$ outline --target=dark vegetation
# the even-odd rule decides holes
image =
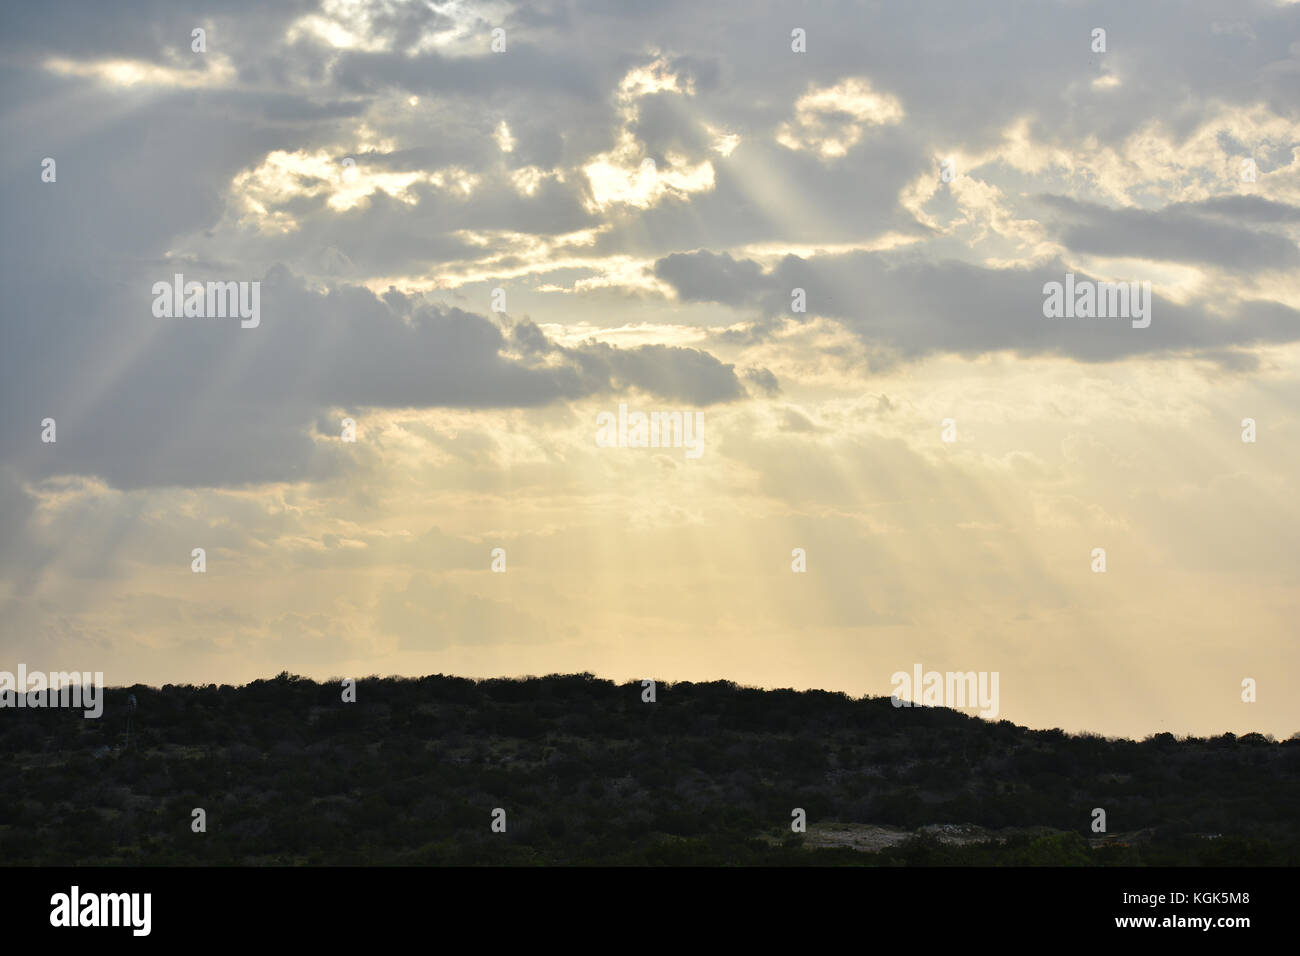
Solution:
[[[0,861],[6,864],[446,864],[1295,865],[1300,862],[1300,739],[1277,742],[1257,734],[1182,740],[1163,733],[1140,742],[991,723],[945,709],[892,707],[888,698],[857,699],[829,692],[760,691],[726,682],[659,684],[657,703],[643,703],[639,681],[620,686],[585,675],[478,681],[444,676],[360,680],[355,703],[342,703],[340,686],[285,675],[245,685],[111,688],[98,721],[71,710],[0,709]],[[812,845],[812,830],[831,821],[918,830],[928,824],[970,824],[999,834],[963,845],[943,841],[927,830],[877,852]],[[1106,809],[1110,834],[1104,841],[1089,829],[1093,807]],[[791,810],[805,808],[811,833],[791,834]],[[125,747],[128,693],[138,697],[131,746]],[[206,809],[207,833],[191,832],[191,811]],[[492,810],[507,810],[507,832],[491,832]]]

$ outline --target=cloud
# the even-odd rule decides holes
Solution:
[[[807,298],[807,315],[838,318],[866,344],[910,361],[937,354],[980,355],[995,352],[1057,355],[1090,362],[1138,358],[1174,358],[1190,354],[1213,357],[1236,348],[1300,341],[1300,312],[1274,301],[1224,299],[1183,304],[1155,295],[1150,328],[1133,329],[1127,320],[1101,319],[1054,320],[1043,317],[1044,285],[1073,270],[1078,281],[1098,279],[1059,260],[1031,267],[995,269],[949,260],[932,262],[882,253],[852,253],[804,258],[789,255],[765,273],[756,264],[702,252],[659,261],[655,270],[683,296],[749,309],[761,316],[799,321],[804,316],[791,312],[791,289],[803,288]],[[770,335],[777,327],[769,322],[759,329]]]
[[[753,299],[757,284],[763,279],[763,271],[758,263],[748,260],[737,260],[727,253],[717,254],[704,250],[694,253],[675,253],[654,262],[654,274],[669,284],[680,298],[689,301],[710,301],[733,305],[742,304]]]
[[[68,473],[95,474],[117,485],[166,484],[204,485],[328,477],[347,465],[348,457],[338,444],[315,441],[306,426],[321,408],[514,408],[539,406],[634,388],[675,401],[703,404],[737,400],[747,395],[733,367],[698,349],[650,345],[621,350],[599,342],[559,348],[527,320],[501,327],[482,316],[394,292],[381,299],[366,289],[343,285],[318,293],[281,267],[262,277],[261,325],[241,330],[238,319],[152,318],[147,275],[101,307],[100,314],[114,316],[114,339],[126,347],[121,372],[83,407],[69,399],[80,391],[73,379],[17,373],[7,377],[1,387],[7,403],[48,411],[59,422],[59,442],[31,455],[40,434],[15,419],[0,430],[2,445],[41,474]],[[186,280],[205,281],[207,277],[190,271]]]
[[[1234,271],[1249,271],[1293,268],[1300,264],[1300,250],[1292,239],[1279,233],[1265,232],[1232,223],[1224,218],[1254,216],[1254,222],[1293,222],[1300,218],[1300,209],[1285,204],[1268,202],[1254,197],[1225,197],[1207,202],[1175,204],[1158,210],[1116,209],[1059,196],[1046,196],[1039,199],[1059,215],[1051,227],[1063,244],[1071,250],[1109,257],[1124,257],[1193,263]]]
[[[777,141],[792,150],[814,150],[822,159],[834,159],[842,157],[861,140],[864,130],[870,126],[894,125],[902,121],[905,114],[900,102],[892,95],[876,92],[868,79],[854,77],[825,88],[813,89],[799,98],[795,105],[795,120],[791,123],[783,124],[777,132]]]

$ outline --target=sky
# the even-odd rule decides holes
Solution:
[[[421,2],[378,0],[51,2],[0,9],[0,124],[0,670],[102,671],[106,684],[240,683],[286,670],[315,679],[441,673],[484,678],[588,671],[612,680],[711,681],[889,696],[900,671],[998,674],[998,720],[1124,736],[1300,731],[1300,499],[1300,4],[1274,1],[1109,3]],[[1050,314],[1047,288],[1125,282],[1133,315]],[[245,312],[165,308],[173,282],[243,283]],[[680,415],[694,442],[638,442],[638,415]]]

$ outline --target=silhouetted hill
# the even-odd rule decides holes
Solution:
[[[234,864],[724,863],[1289,864],[1300,862],[1300,740],[1277,742],[1257,734],[1181,740],[1164,733],[1140,742],[1028,729],[936,708],[894,708],[888,699],[739,687],[729,682],[658,684],[656,703],[643,702],[640,682],[618,685],[586,675],[483,681],[441,676],[360,680],[355,703],[343,703],[340,686],[283,675],[245,685],[109,688],[103,717],[95,721],[68,710],[0,709],[0,859],[9,864],[130,863]],[[125,749],[128,693],[137,697],[132,746]],[[1092,810],[1105,809],[1109,834],[1091,833]],[[791,833],[792,809],[806,810],[808,834]],[[493,809],[506,810],[506,833],[491,831]],[[206,811],[207,832],[191,831],[193,809]]]

